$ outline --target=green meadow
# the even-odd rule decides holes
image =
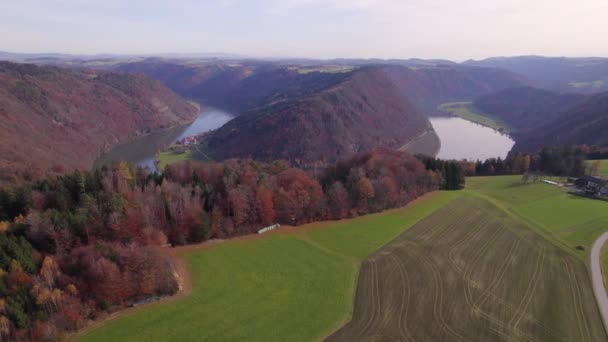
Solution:
[[[542,183],[522,183],[519,176],[477,177],[467,179],[467,189],[456,192],[437,192],[430,194],[403,208],[349,220],[313,224],[292,229],[274,231],[258,238],[229,241],[202,249],[192,248],[182,251],[180,255],[186,262],[192,279],[192,293],[187,297],[165,304],[155,305],[122,315],[79,337],[79,341],[201,341],[233,340],[260,341],[304,341],[319,340],[333,332],[350,319],[353,311],[353,301],[359,266],[365,258],[435,211],[460,196],[472,196],[486,199],[550,241],[587,263],[590,247],[595,238],[608,229],[608,202],[591,200],[569,195],[563,188]],[[581,245],[586,249],[581,251],[574,247]]]
[[[203,250],[191,249],[181,253],[187,264],[192,279],[192,292],[190,296],[174,302],[149,307],[120,317],[78,338],[81,341],[215,341],[221,340],[262,341],[308,341],[322,338],[337,329],[351,317],[355,285],[360,262],[368,255],[393,239],[420,220],[460,195],[456,192],[438,192],[429,195],[404,208],[344,221],[315,224],[298,228],[288,233],[277,231],[258,239],[229,241]]]
[[[171,150],[165,150],[167,151],[162,151],[157,154],[158,161],[159,161],[157,166],[159,170],[163,170],[167,165],[178,162],[192,160],[192,151],[188,150],[182,153],[177,153]]]
[[[603,177],[608,177],[608,160],[600,160],[600,162],[599,175]],[[596,160],[588,160],[587,162],[587,166],[591,166],[595,161]]]
[[[445,103],[438,106],[439,110],[479,124],[506,133],[513,132],[513,128],[501,119],[493,117],[487,113],[483,113],[476,109],[471,102],[452,102],[448,103]]]

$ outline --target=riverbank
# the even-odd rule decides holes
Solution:
[[[452,102],[448,103],[445,103],[438,106],[438,110],[440,111],[481,125],[495,130],[504,134],[509,134],[514,132],[514,129],[508,124],[502,120],[494,117],[486,113],[482,113],[473,106],[472,102]]]
[[[398,149],[400,151],[405,151],[410,153],[414,155],[418,154],[422,154],[433,157],[437,156],[441,148],[441,142],[438,135],[433,128],[429,128],[429,129],[413,139],[409,142]]]
[[[143,136],[114,148],[109,152],[102,155],[95,161],[94,168],[98,168],[119,161],[128,161],[136,165],[143,167],[147,167],[153,170],[157,169],[156,161],[158,157],[160,164],[157,168],[163,170],[165,162],[171,162],[185,158],[190,158],[186,155],[170,153],[165,153],[160,151],[167,152],[167,148],[177,141],[189,136],[195,136],[208,131],[219,128],[234,117],[233,115],[218,109],[202,105],[202,110],[196,119],[185,125],[175,127]]]

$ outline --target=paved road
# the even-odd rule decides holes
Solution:
[[[598,304],[606,330],[608,331],[608,295],[607,295],[603,280],[601,266],[601,253],[602,247],[608,240],[608,232],[603,234],[594,242],[591,253],[591,273],[593,288]]]

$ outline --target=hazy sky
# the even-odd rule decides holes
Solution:
[[[504,55],[537,54],[559,56],[608,56],[608,0],[214,0],[39,0],[0,0],[0,50],[15,52],[110,53],[181,53],[220,52],[262,57],[311,57],[320,58],[349,57],[408,58],[412,57],[462,59]]]

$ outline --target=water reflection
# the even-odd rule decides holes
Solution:
[[[94,168],[99,168],[104,165],[108,165],[114,162],[126,160],[136,165],[156,170],[155,161],[156,153],[173,143],[186,137],[206,132],[220,127],[233,118],[232,114],[213,108],[205,108],[199,115],[196,120],[190,124],[169,129],[144,136],[133,141],[116,147],[109,152],[101,156],[94,164]]]
[[[430,120],[435,130],[441,141],[441,147],[437,157],[444,159],[457,159],[482,160],[499,157],[505,158],[515,143],[510,137],[492,129],[457,117],[431,117]]]

